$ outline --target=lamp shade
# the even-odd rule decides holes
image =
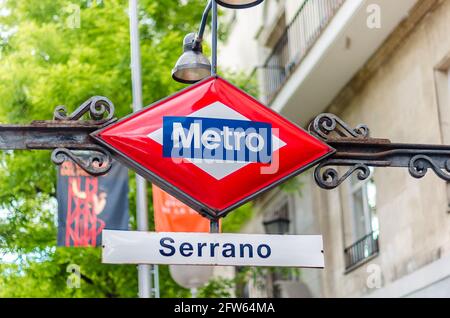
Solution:
[[[258,5],[264,1],[265,0],[216,0],[217,3],[222,6],[229,8],[236,9],[240,9],[249,8]]]
[[[177,284],[185,288],[191,289],[200,287],[204,285],[212,278],[213,274],[214,266],[205,266],[183,265],[170,265],[169,270],[172,277]]]
[[[265,231],[267,234],[276,235],[281,235],[285,234],[289,232],[289,227],[290,221],[287,219],[280,219],[282,218],[263,222],[264,227]]]
[[[172,71],[172,75],[173,79],[179,82],[188,84],[192,84],[197,82],[205,78],[210,76],[211,72],[211,65],[208,59],[203,55],[201,43],[194,47],[195,35],[194,33],[190,33],[184,38],[183,45],[183,54],[181,55]]]
[[[265,220],[263,221],[263,225],[266,233],[269,234],[283,235],[289,232],[289,227],[290,223],[289,216],[289,207],[287,202],[265,217]]]

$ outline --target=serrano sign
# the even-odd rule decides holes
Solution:
[[[264,266],[324,268],[322,237],[318,235],[306,235],[302,236],[290,235],[265,235],[231,234],[187,233],[158,233],[131,231],[121,231],[103,230],[103,263],[124,264],[140,264],[205,265]]]

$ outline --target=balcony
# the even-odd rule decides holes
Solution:
[[[345,0],[305,0],[303,4],[282,34],[264,64],[253,71],[252,77],[257,76],[259,81],[260,97],[265,103],[270,104],[290,76],[301,62],[303,58],[309,51]]]
[[[304,127],[319,113],[326,111],[329,105],[349,82],[363,67],[402,21],[408,16],[408,12],[417,4],[418,0],[391,1],[387,0],[306,0],[293,17],[288,20],[288,25],[279,32],[271,32],[278,36],[267,55],[267,50],[259,48],[260,55],[266,53],[266,58],[259,62],[246,88],[258,96],[262,102],[292,121]],[[383,13],[381,28],[369,29],[367,23],[369,5],[377,5]]]
[[[371,259],[378,254],[379,250],[378,237],[378,232],[372,232],[344,250],[346,271],[348,272],[352,270],[366,262]]]

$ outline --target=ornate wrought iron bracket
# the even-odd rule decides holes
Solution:
[[[431,168],[441,178],[450,182],[450,146],[442,145],[429,145],[392,143],[386,139],[371,138],[369,128],[362,124],[353,129],[334,114],[320,114],[310,125],[309,132],[336,149],[336,154],[319,163],[314,174],[317,184],[324,189],[334,189],[354,173],[361,181],[370,177],[370,167],[401,167],[408,168],[409,173],[416,178],[423,178]],[[54,112],[54,119],[49,121],[34,121],[29,125],[0,125],[0,150],[14,150],[49,149],[53,150],[52,161],[56,164],[62,164],[65,160],[70,159],[91,175],[102,175],[110,170],[112,163],[112,156],[107,150],[90,137],[91,133],[114,122],[114,106],[109,99],[99,96],[94,96],[85,102],[72,113],[68,115],[65,106],[57,106]],[[336,167],[348,167],[347,171],[341,173]]]
[[[39,150],[48,149],[53,150],[51,158],[54,163],[59,165],[68,159],[72,160],[88,173],[92,175],[102,175],[110,170],[112,163],[112,158],[110,153],[104,148],[98,145],[90,136],[91,133],[114,122],[114,105],[106,97],[96,96],[91,98],[84,103],[75,111],[68,116],[64,106],[57,106],[54,113],[54,120],[48,121],[34,121],[29,125],[0,125],[0,149],[5,150],[31,150],[35,149]],[[90,118],[82,119],[86,115]]]
[[[320,114],[309,126],[310,133],[321,139],[336,149],[336,153],[319,164],[315,169],[314,176],[317,184],[324,189],[333,189],[337,187],[350,176],[355,173],[358,180],[364,180],[370,177],[370,167],[401,167],[408,168],[410,175],[416,178],[423,178],[431,168],[439,177],[446,181],[450,181],[450,146],[442,145],[432,145],[392,143],[387,139],[371,138],[368,126],[360,125],[353,129],[339,118],[332,114]],[[335,167],[350,167],[347,171],[341,174]]]

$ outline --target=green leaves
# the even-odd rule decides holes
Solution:
[[[19,1],[7,0],[4,5],[10,11],[9,15],[0,17],[0,29],[8,35],[1,40],[0,51],[0,123],[27,123],[37,119],[51,119],[56,105],[66,105],[70,112],[93,95],[104,95],[111,99],[116,107],[116,116],[121,117],[131,112],[131,94],[129,44],[129,25],[126,2],[118,0],[98,1],[51,0],[29,1]],[[55,197],[56,170],[50,159],[49,151],[0,152],[0,264],[0,297],[137,297],[137,271],[135,266],[117,266],[101,264],[101,250],[93,248],[55,248],[57,216]],[[149,104],[178,90],[181,85],[171,80],[170,71],[179,55],[184,34],[197,29],[204,4],[202,0],[188,1],[187,5],[175,0],[154,1],[141,1],[141,46],[144,102]],[[167,267],[161,267],[161,284],[162,296],[187,296],[188,292],[180,288],[171,280]],[[67,288],[67,280],[71,273],[66,270],[71,263],[80,267],[82,286],[78,289]],[[130,191],[131,226],[135,226],[134,192]]]
[[[227,233],[236,233],[240,231],[243,225],[251,219],[253,215],[252,203],[247,203],[229,214],[223,219],[222,224],[222,232]]]
[[[69,113],[93,95],[107,96],[115,103],[117,117],[121,117],[131,112],[131,99],[129,27],[126,0],[52,0],[24,1],[6,0],[3,4],[11,14],[0,17],[0,84],[0,123],[27,123],[37,119],[51,119],[55,106],[66,105]],[[56,169],[50,160],[50,151],[0,152],[0,297],[137,297],[137,271],[134,265],[101,265],[101,250],[97,248],[56,248],[57,211],[56,206]],[[170,78],[171,70],[182,50],[182,40],[186,33],[197,31],[205,4],[205,0],[140,0],[143,98],[146,106],[184,87]],[[176,285],[171,278],[167,266],[160,266],[161,297],[189,297],[189,291]],[[247,205],[224,219],[223,228],[224,232],[236,232],[251,217],[251,206]],[[204,297],[228,295],[230,281],[214,280],[199,293]],[[67,271],[70,264],[79,266],[81,277],[80,288],[68,288],[67,281],[72,273]],[[135,198],[134,173],[130,173],[130,228],[135,228]],[[151,202],[151,190],[149,186],[149,218],[153,223],[153,212]]]

